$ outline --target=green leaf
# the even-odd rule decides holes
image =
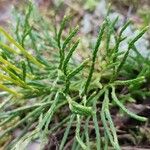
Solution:
[[[139,116],[125,108],[125,107],[118,99],[115,93],[115,89],[116,88],[112,87],[112,93],[111,94],[114,102],[127,114],[131,117],[135,119],[141,121],[145,121],[143,122],[147,121],[147,118],[140,116]]]
[[[76,114],[88,116],[92,115],[93,113],[92,107],[82,106],[84,105],[79,104],[76,102],[72,100],[70,96],[65,97],[67,98],[69,105],[70,110],[74,113]]]

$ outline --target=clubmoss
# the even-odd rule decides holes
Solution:
[[[110,146],[117,150],[121,150],[118,140],[116,130],[111,114],[111,107],[116,106],[130,117],[139,121],[146,122],[147,118],[140,116],[128,110],[122,100],[134,99],[138,95],[142,98],[148,94],[148,88],[142,86],[149,82],[150,68],[150,60],[143,57],[136,51],[135,42],[147,31],[147,27],[143,28],[128,44],[128,49],[124,52],[120,53],[119,48],[120,43],[125,39],[122,34],[131,22],[127,22],[117,34],[114,28],[117,18],[113,22],[106,17],[99,30],[96,43],[91,53],[87,50],[91,57],[84,59],[80,65],[71,59],[79,44],[79,39],[75,40],[79,29],[78,26],[71,30],[66,37],[62,36],[66,26],[71,17],[64,17],[57,32],[54,31],[53,37],[50,33],[54,30],[47,28],[46,22],[41,17],[42,25],[38,23],[38,27],[30,24],[30,19],[32,19],[32,11],[34,11],[32,4],[30,4],[22,22],[18,22],[16,27],[15,34],[12,36],[2,28],[0,28],[0,33],[8,40],[9,44],[2,41],[0,43],[1,52],[0,61],[1,78],[0,89],[7,92],[1,96],[3,100],[0,106],[0,139],[12,133],[17,128],[23,128],[22,133],[7,145],[5,149],[15,149],[25,147],[33,140],[39,139],[42,148],[46,145],[49,135],[54,134],[56,135],[60,129],[65,129],[59,142],[59,149],[63,149],[66,144],[72,135],[73,142],[72,149],[91,149],[94,143],[97,150],[106,149]],[[94,129],[96,133],[94,139],[91,139],[91,134],[89,126],[89,121],[93,122]],[[7,128],[3,128],[17,117],[20,117],[15,124]],[[111,35],[115,37],[115,46],[111,48],[110,39]],[[131,50],[136,52],[137,56],[133,57],[128,54]],[[125,88],[128,89],[126,94],[122,97],[121,91]],[[18,105],[18,101],[23,101],[26,106]],[[104,130],[100,131],[99,123],[101,123]],[[55,121],[55,115],[59,116],[57,124]],[[134,64],[142,66],[142,69],[135,67]],[[32,49],[33,55],[26,49]],[[101,47],[101,42],[105,42],[104,47]],[[18,51],[11,46],[14,45]],[[101,52],[102,48],[105,53]],[[43,54],[46,50],[46,55]]]

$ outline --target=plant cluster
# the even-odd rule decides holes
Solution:
[[[9,149],[25,149],[31,141],[39,139],[42,150],[48,142],[50,136],[59,134],[57,146],[61,150],[66,148],[69,141],[73,139],[72,150],[79,149],[103,149],[108,150],[110,146],[117,150],[121,150],[117,136],[117,132],[111,114],[111,109],[115,106],[120,112],[134,119],[144,122],[148,119],[138,115],[128,110],[125,106],[126,102],[131,100],[135,102],[137,97],[144,99],[150,95],[148,87],[146,86],[150,79],[150,62],[149,58],[144,58],[137,50],[135,46],[136,41],[147,31],[147,27],[142,29],[137,36],[129,41],[127,51],[119,51],[120,43],[127,38],[122,35],[131,22],[129,21],[125,24],[119,32],[115,32],[115,25],[117,22],[118,18],[112,21],[106,16],[106,18],[100,27],[96,43],[92,51],[86,50],[91,55],[79,64],[73,55],[79,46],[79,41],[77,34],[80,27],[76,27],[70,30],[67,36],[62,35],[70,19],[68,16],[63,19],[58,30],[52,27],[38,15],[35,21],[32,16],[36,11],[30,3],[24,18],[18,17],[14,36],[13,38],[5,29],[0,28],[1,37],[0,48],[0,89],[2,90],[0,94],[1,101],[0,108],[0,137],[1,141],[7,139],[10,134],[18,128],[23,129],[20,135],[14,139],[11,138],[10,143],[4,148]],[[111,46],[111,37],[115,37],[115,45]],[[130,55],[130,51],[135,51],[135,56]],[[52,29],[55,34],[51,34]],[[91,131],[95,131],[93,135]],[[127,89],[123,94],[124,89]]]

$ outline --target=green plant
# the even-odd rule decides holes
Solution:
[[[74,143],[71,149],[90,149],[94,146],[97,150],[106,149],[110,146],[117,150],[121,149],[118,140],[115,126],[112,119],[110,109],[115,106],[134,119],[141,121],[146,121],[146,118],[133,113],[126,109],[125,104],[121,102],[124,99],[134,98],[138,95],[143,98],[150,94],[147,87],[143,87],[144,84],[149,82],[150,68],[150,60],[145,58],[139,54],[134,45],[137,40],[147,31],[147,27],[142,30],[136,37],[130,40],[127,51],[123,52],[119,52],[119,45],[126,38],[121,35],[131,22],[127,22],[117,35],[114,29],[117,18],[113,22],[106,17],[99,30],[97,41],[93,50],[90,58],[85,58],[81,64],[75,62],[72,56],[76,51],[79,44],[79,39],[75,39],[79,28],[77,27],[69,31],[67,38],[62,35],[70,18],[65,16],[61,23],[59,30],[52,36],[51,32],[55,28],[47,26],[50,25],[41,18],[36,18],[35,23],[31,27],[30,20],[35,11],[30,3],[30,5],[23,21],[18,21],[15,32],[16,40],[11,36],[2,28],[0,28],[0,33],[7,39],[7,43],[0,41],[1,50],[0,61],[1,76],[0,88],[4,91],[1,95],[3,100],[0,106],[0,139],[4,138],[17,128],[24,128],[20,136],[10,142],[5,149],[15,149],[19,148],[24,149],[33,140],[40,139],[41,149],[45,146],[49,139],[49,135],[59,135],[60,129],[63,129],[63,136],[59,142],[59,150],[63,149],[72,136]],[[91,139],[89,124],[90,119],[93,123],[95,134],[95,140]],[[115,36],[115,47],[110,47],[110,37]],[[122,95],[120,91],[124,88],[128,88],[127,94]],[[128,55],[132,49],[136,53],[135,57]],[[34,50],[34,56],[27,51],[26,48]],[[105,131],[100,131],[99,122],[101,122]],[[58,116],[58,122],[55,122],[55,116]],[[42,20],[41,25],[37,20]],[[142,70],[139,69],[139,64],[142,68]],[[90,54],[91,51],[86,52]]]
[[[88,0],[86,1],[85,2],[85,6],[84,4],[85,9],[92,11],[94,10],[97,4],[97,0]]]
[[[144,8],[146,9],[142,9],[138,11],[139,16],[142,18],[143,25],[149,25],[150,23],[150,14],[149,10],[148,12],[149,8]]]

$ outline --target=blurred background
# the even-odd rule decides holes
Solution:
[[[83,40],[82,39],[83,44],[88,46],[89,41],[88,40],[90,37],[94,41],[96,37],[98,30],[99,26],[105,17],[109,7],[110,7],[109,18],[112,20],[116,18],[118,15],[119,19],[115,29],[119,29],[126,21],[130,19],[132,21],[132,25],[130,25],[125,34],[132,37],[136,29],[140,29],[144,26],[149,26],[150,24],[150,0],[32,0],[35,4],[39,10],[42,15],[56,26],[59,26],[59,24],[65,14],[69,14],[69,15],[73,16],[73,18],[71,24],[74,26],[78,24],[80,27],[80,36],[81,36]],[[12,21],[15,26],[15,21],[13,21],[13,18],[14,14],[12,13],[14,9],[19,9],[19,11],[25,9],[26,9],[25,4],[29,1],[27,0],[0,0],[0,25],[6,27],[10,25],[12,26]],[[148,54],[149,44],[150,38],[149,33],[150,35],[150,31],[148,31],[148,32],[136,45],[140,50],[142,46],[142,48],[141,53],[145,56],[149,55]],[[123,45],[123,48],[126,48],[126,45]]]

